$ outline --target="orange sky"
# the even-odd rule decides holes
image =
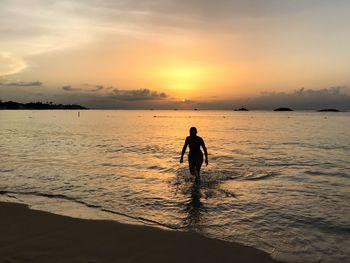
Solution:
[[[53,94],[67,84],[74,90],[85,90],[84,84],[97,85],[125,90],[148,89],[152,91],[165,92],[169,98],[181,100],[185,99],[216,98],[222,99],[255,96],[267,91],[287,92],[303,87],[318,89],[334,86],[345,86],[349,84],[350,52],[349,17],[350,3],[346,1],[292,1],[252,1],[248,4],[244,1],[235,0],[203,1],[185,0],[171,1],[92,1],[31,1],[5,0],[0,3],[0,35],[2,40],[0,46],[0,76],[6,84],[12,81],[41,81],[46,90],[41,89],[41,93]],[[100,89],[101,95],[109,93],[108,89]]]

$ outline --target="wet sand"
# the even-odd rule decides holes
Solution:
[[[238,244],[203,237],[197,234],[172,231],[166,231],[151,227],[128,225],[111,221],[78,219],[32,210],[25,205],[0,202],[0,256],[1,262],[51,262],[85,262],[153,262],[221,262],[257,262],[261,263],[276,262],[267,254],[256,249]]]

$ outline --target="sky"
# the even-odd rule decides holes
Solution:
[[[327,107],[350,108],[350,1],[345,0],[129,0],[0,0],[0,99],[23,102],[36,101],[52,101],[56,103],[77,103],[91,108],[154,109],[191,109],[195,107],[206,109],[230,109],[244,105],[254,109],[267,109],[279,106],[286,106],[304,109]]]

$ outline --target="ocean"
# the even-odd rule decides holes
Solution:
[[[28,204],[31,208],[82,218],[115,220],[124,223],[147,225],[177,231],[194,231],[209,237],[241,243],[266,251],[277,259],[292,263],[303,262],[346,262],[350,257],[350,112],[335,113],[250,111],[246,112],[222,111],[150,111],[93,110],[79,111],[52,110],[48,111],[15,111],[1,110],[0,115],[0,200]],[[188,170],[187,163],[179,164],[180,153],[191,126],[197,127],[198,133],[205,141],[209,154],[209,166],[203,165],[200,184],[195,184]]]

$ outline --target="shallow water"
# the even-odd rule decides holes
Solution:
[[[107,218],[129,223],[145,224],[184,231],[196,231],[208,236],[247,244],[266,251],[276,258],[290,262],[340,262],[350,258],[350,113],[280,112],[178,111],[90,111],[82,111],[79,118],[76,111],[0,111],[0,186],[1,200],[24,202],[36,208],[58,213],[90,218]],[[179,165],[179,155],[190,126],[196,126],[207,145],[209,153],[209,167],[203,167],[201,184],[195,186],[185,164]]]

